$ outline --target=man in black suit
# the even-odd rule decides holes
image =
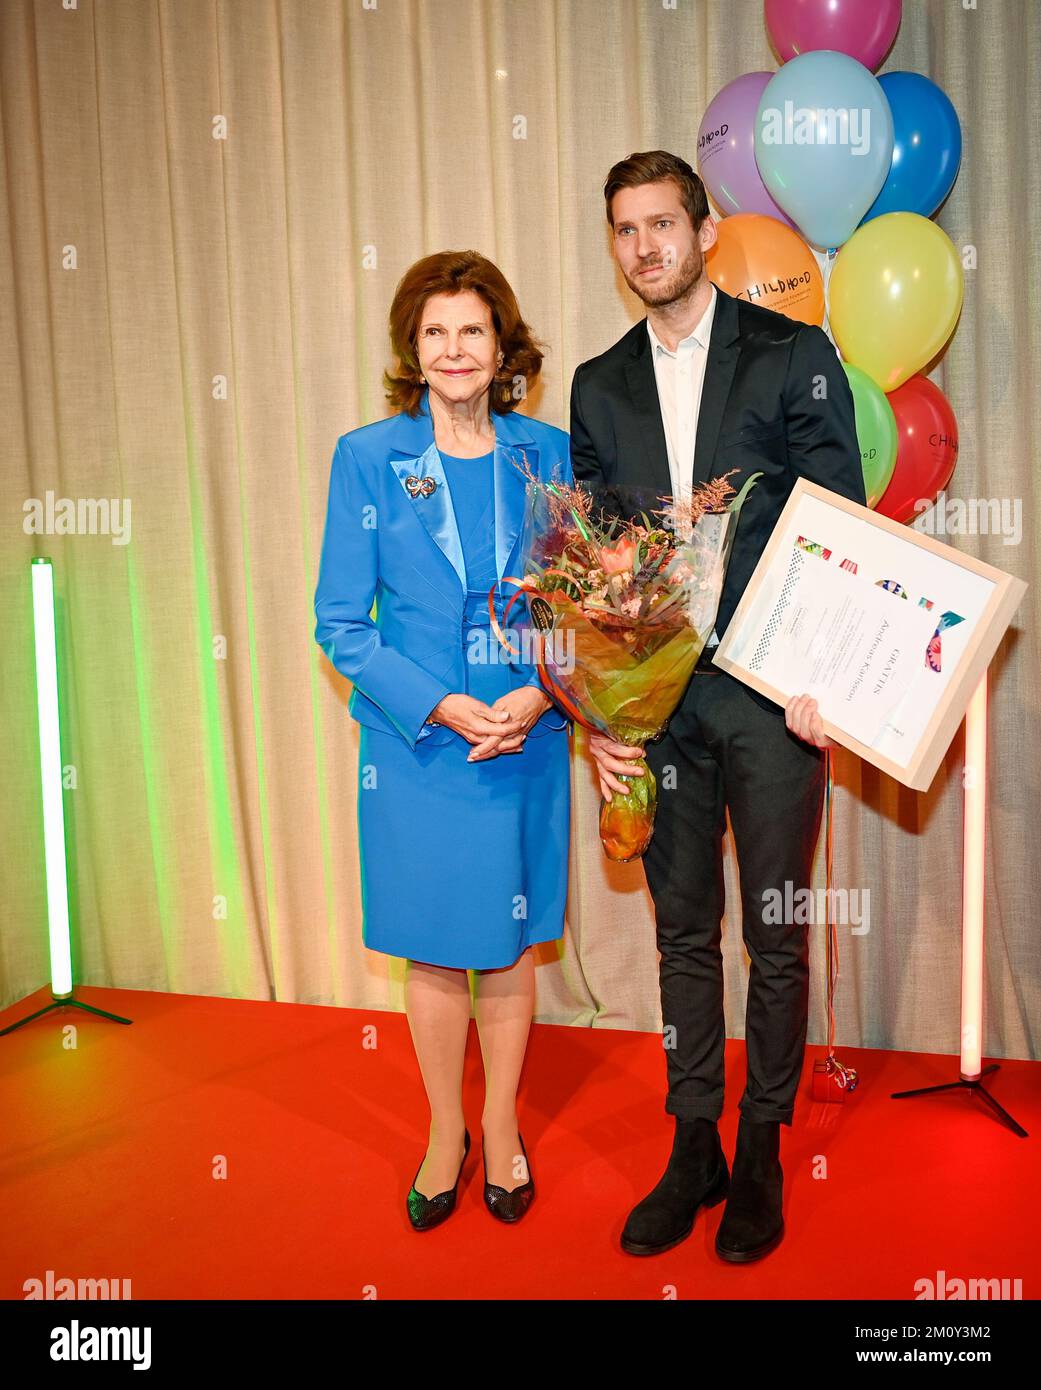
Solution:
[[[779,1125],[791,1124],[807,1029],[808,945],[806,924],[764,922],[764,904],[809,886],[824,793],[823,733],[815,702],[800,696],[784,711],[710,663],[716,639],[721,638],[796,480],[801,475],[863,505],[865,496],[852,396],[838,356],[822,330],[721,292],[707,278],[704,257],[717,239],[703,185],[686,161],[662,151],[632,155],[611,169],[604,190],[616,259],[629,286],[647,306],[647,316],[604,353],[577,368],[571,391],[571,452],[576,479],[590,486],[673,494],[734,469],[737,488],[755,471],[762,475],[744,502],[712,638],[664,735],[640,751],[591,733],[602,793],[609,798],[643,750],[660,789],[655,831],[643,861],[655,909],[668,1082],[665,1110],[676,1118],[672,1151],[662,1180],[628,1215],[621,1246],[634,1255],[669,1249],[690,1233],[698,1207],[728,1200],[715,1245],[720,1257],[739,1263],[765,1256],[783,1237]],[[741,883],[743,936],[751,960],[746,1011],[747,1074],[731,1176],[716,1126],[723,1104],[725,1039],[721,931],[724,904],[722,843],[729,808]]]

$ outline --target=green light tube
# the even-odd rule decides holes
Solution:
[[[31,563],[38,718],[52,993],[56,999],[72,995],[72,978],[63,804],[54,606],[53,571],[49,558],[34,558]]]

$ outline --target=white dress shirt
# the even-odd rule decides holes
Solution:
[[[703,316],[690,334],[679,342],[675,351],[669,349],[659,340],[648,317],[647,322],[661,413],[664,427],[673,496],[689,495],[692,489],[694,451],[707,356],[717,296],[716,287],[712,284],[709,304]]]
[[[717,296],[716,287],[712,284],[709,304],[702,317],[690,334],[679,342],[675,351],[669,349],[658,339],[648,317],[647,323],[659,401],[666,439],[672,494],[676,498],[689,496],[693,487],[693,466],[695,445],[707,356]],[[714,630],[706,645],[715,646],[718,640]]]

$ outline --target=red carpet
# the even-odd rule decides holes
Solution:
[[[0,1112],[5,1118],[0,1177],[0,1298],[23,1299],[23,1281],[34,1277],[130,1279],[132,1298],[628,1298],[883,1298],[914,1299],[916,1281],[938,1277],[1021,1279],[1024,1300],[1041,1290],[1041,1205],[1038,1201],[1041,1067],[1007,1060],[987,1084],[1032,1136],[1019,1139],[965,1092],[893,1102],[890,1091],[957,1079],[957,1058],[838,1048],[839,1058],[860,1071],[861,1085],[844,1105],[816,1105],[809,1098],[810,1047],[793,1128],[782,1128],[787,1236],[777,1251],[748,1268],[723,1264],[712,1249],[723,1206],[699,1214],[692,1237],[659,1257],[637,1259],[621,1253],[617,1241],[627,1211],[657,1181],[669,1151],[672,1121],[663,1111],[664,1061],[658,1036],[613,1030],[534,1026],[522,1088],[520,1117],[538,1193],[530,1212],[514,1229],[495,1222],[481,1202],[479,1124],[483,1093],[477,1035],[471,1024],[464,1102],[473,1140],[456,1213],[435,1231],[417,1234],[408,1225],[403,1200],[425,1148],[427,1111],[405,1017],[398,1014],[83,987],[77,997],[135,1020],[128,1028],[74,1009],[40,1018],[0,1040]],[[729,1042],[723,1143],[731,1158],[744,1072],[744,1045]],[[48,1002],[43,991],[0,1014],[0,1028]],[[78,1048],[63,1048],[62,1029],[77,1025]],[[213,1178],[221,1155],[227,1160],[227,1180]]]

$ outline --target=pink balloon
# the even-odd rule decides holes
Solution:
[[[902,0],[765,0],[765,22],[770,38],[783,63],[812,50],[830,50],[846,53],[874,72],[884,59],[896,36],[901,20]]]
[[[698,139],[698,167],[708,192],[723,214],[757,213],[773,217],[794,230],[795,224],[774,201],[762,182],[755,156],[755,122],[761,94],[773,75],[769,72],[752,72],[739,77],[726,85],[717,93],[708,107],[700,125]]]

